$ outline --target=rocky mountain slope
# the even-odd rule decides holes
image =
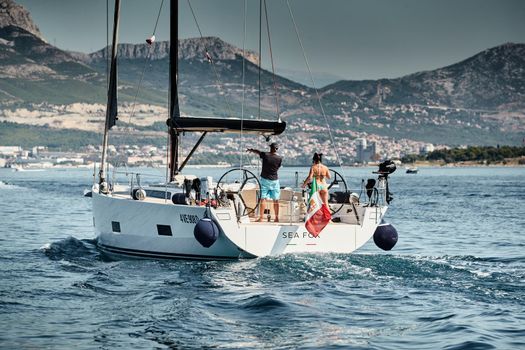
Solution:
[[[457,64],[431,71],[421,72],[394,79],[336,82],[319,90],[330,124],[342,141],[356,136],[355,132],[438,143],[464,144],[520,143],[525,130],[525,45],[508,43],[482,52]],[[72,119],[73,113],[100,124],[106,95],[107,48],[90,54],[67,52],[46,43],[25,9],[10,0],[0,0],[0,120],[45,124],[61,127],[68,125],[83,128],[90,124]],[[245,116],[257,116],[259,103],[257,55],[249,51],[244,60],[240,49],[215,37],[180,40],[179,80],[181,109],[183,113],[204,116],[240,116],[243,97],[242,74],[243,60],[246,66],[245,87]],[[135,121],[147,126],[166,118],[161,111],[155,119],[152,112],[166,107],[168,79],[168,42],[157,42],[152,46],[145,44],[119,44],[119,100],[122,104],[121,112],[137,97],[142,115]],[[261,114],[267,118],[277,118],[277,110],[288,123],[291,136],[326,138],[326,131],[318,125],[323,124],[315,90],[262,69],[261,74]],[[144,70],[144,79],[138,92],[137,85]],[[213,59],[212,65],[206,57],[206,48]],[[26,119],[19,119],[20,113],[25,112]],[[53,122],[49,121],[51,116],[57,116]],[[68,118],[74,122],[66,124]]]
[[[242,50],[216,37],[205,37],[203,38],[197,38],[183,39],[179,41],[179,60],[186,60],[197,59],[202,60],[206,58],[204,54],[206,50],[214,54],[214,59],[219,60],[233,60],[242,55]],[[129,44],[125,43],[119,44],[117,54],[120,59],[131,60],[137,60],[150,58],[152,60],[159,60],[169,58],[169,41],[160,41],[151,46],[145,43],[141,44]],[[89,64],[95,64],[107,60],[109,49],[105,48],[83,56],[78,57]],[[245,56],[247,60],[255,64],[259,61],[257,54],[251,51],[247,51]]]
[[[441,106],[453,108],[508,111],[525,109],[525,44],[518,44],[508,43],[484,51],[463,61],[444,68],[424,72],[420,72],[395,79],[384,79],[376,81],[341,81],[328,86],[323,89],[323,93],[327,95],[339,96],[343,99],[350,99],[356,102],[372,105],[388,105],[415,104],[427,106]]]
[[[0,0],[0,104],[14,108],[24,107],[38,110],[43,105],[63,105],[77,102],[86,103],[103,103],[106,95],[106,77],[83,61],[86,55],[64,51],[48,43],[42,36],[38,28],[32,20],[28,11],[23,7],[10,0]],[[132,100],[132,92],[128,95],[125,88],[122,92],[122,101]],[[161,104],[161,99],[153,99],[155,103]],[[146,93],[147,99],[152,94]]]
[[[99,74],[93,69],[77,59],[69,53],[53,46],[27,30],[13,25],[0,27],[0,103],[9,105],[14,104],[23,105],[46,102],[53,103],[70,103],[80,96],[85,95],[83,100],[95,102],[103,95],[101,90],[94,87],[92,83],[100,80]]]
[[[23,29],[37,37],[44,40],[41,33],[39,29],[36,25],[32,20],[29,12],[22,6],[17,4],[12,0],[0,0],[0,28],[10,26],[15,26]]]

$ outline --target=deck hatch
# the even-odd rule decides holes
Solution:
[[[112,231],[115,232],[121,233],[119,232],[121,232],[120,223],[121,222],[112,221],[111,223],[112,227]]]
[[[157,227],[158,235],[167,236],[172,236],[171,226],[169,225],[163,225],[157,224]]]

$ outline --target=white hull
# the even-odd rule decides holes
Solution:
[[[217,259],[250,258],[266,256],[273,256],[289,253],[351,253],[365,244],[373,235],[386,211],[387,206],[358,207],[359,219],[350,224],[355,213],[343,222],[329,223],[317,238],[310,235],[306,230],[303,222],[285,223],[255,223],[245,216],[238,222],[233,208],[211,208],[211,215],[220,228],[219,239],[209,248],[202,247],[194,236],[193,230],[198,220],[204,217],[206,207],[178,205],[163,200],[147,201],[137,201],[128,197],[99,194],[94,189],[92,198],[93,202],[94,224],[99,246],[105,252],[142,257],[204,259]],[[163,235],[159,234],[157,225],[169,226],[172,235]],[[114,232],[113,222],[118,222],[120,232]]]

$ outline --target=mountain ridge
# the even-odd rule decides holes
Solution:
[[[379,103],[379,94],[383,104],[412,104],[444,106],[455,108],[505,110],[517,110],[525,108],[525,76],[525,44],[519,43],[506,43],[486,50],[461,61],[438,69],[412,73],[398,78],[373,80],[342,80],[321,89],[325,93],[331,90],[348,93],[360,102],[375,105]],[[402,94],[408,97],[403,99],[397,91],[403,89]],[[501,96],[497,96],[497,92],[505,94],[506,99]],[[364,94],[365,98],[358,98]],[[512,63],[515,67],[509,67]]]
[[[432,142],[459,144],[465,141],[472,143],[501,142],[508,139],[518,143],[525,128],[525,43],[506,43],[485,50],[460,62],[433,70],[418,72],[392,79],[364,80],[341,80],[319,89],[325,111],[342,142],[347,138],[370,134]],[[69,125],[83,129],[91,124],[80,122],[83,112],[94,123],[101,123],[106,95],[106,60],[108,48],[89,53],[67,52],[51,45],[30,30],[38,29],[27,12],[14,22],[4,21],[0,31],[0,120],[32,123],[62,127]],[[322,112],[314,89],[265,70],[261,69],[261,111],[259,111],[259,78],[258,55],[253,52],[246,52],[244,62],[242,50],[216,37],[180,39],[179,62],[179,99],[183,113],[202,116],[237,117],[244,113],[245,117],[260,116],[270,118],[280,117],[288,122],[289,132],[306,137],[326,138],[321,128],[315,125]],[[124,111],[133,101],[144,107],[139,109],[142,126],[158,123],[165,117],[153,117],[151,113],[165,108],[167,96],[169,42],[162,41],[152,44],[119,44],[119,100]],[[212,58],[213,66],[206,58],[206,49]],[[145,71],[140,89],[136,86]],[[244,65],[246,74],[241,76]]]
[[[242,49],[238,48],[233,45],[228,43],[217,37],[209,36],[211,37],[179,39],[179,52],[178,56],[180,60],[196,59],[207,60],[205,55],[206,49],[212,54],[212,59],[219,60],[232,60],[243,55]],[[169,58],[169,41],[159,41],[151,45],[144,43],[137,44],[123,43],[119,44],[117,52],[117,57],[123,59],[144,59],[159,60]],[[86,63],[92,63],[106,60],[108,56],[109,47],[107,47],[88,54],[83,57]],[[247,60],[255,64],[258,62],[258,56],[255,52],[247,50],[244,55]]]

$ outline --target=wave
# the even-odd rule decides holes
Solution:
[[[86,187],[86,183],[82,182],[68,182],[48,181],[44,181],[41,180],[37,181],[29,181],[25,182],[26,186],[33,189],[37,190],[41,192],[51,192],[56,195],[58,192],[62,195],[71,195],[77,197],[83,196]]]
[[[100,254],[96,248],[96,240],[79,240],[73,237],[69,237],[59,241],[46,244],[40,248],[49,259],[57,261],[61,260],[72,261],[84,258],[92,259],[100,256]]]
[[[241,309],[249,310],[253,312],[264,312],[268,311],[287,307],[287,304],[269,295],[263,294],[265,295],[258,295],[252,296],[242,301]]]
[[[486,342],[474,341],[465,341],[463,342],[458,344],[445,347],[444,349],[449,350],[479,350],[496,349],[496,347]]]
[[[12,190],[13,189],[19,189],[23,187],[7,182],[0,181],[0,189]]]
[[[434,322],[438,321],[447,320],[453,318],[457,316],[456,314],[447,314],[443,315],[437,316],[430,317],[432,316],[420,317],[419,316],[418,321],[427,322]]]
[[[497,301],[515,303],[525,302],[525,296],[520,292],[525,285],[525,266],[522,259],[515,257],[478,257],[470,255],[460,256],[429,256],[380,254],[320,254],[288,255],[281,257],[260,259],[254,269],[258,270],[255,276],[257,283],[312,283],[329,289],[333,282],[369,288],[370,284],[389,283],[403,288],[407,287],[429,293],[436,291],[462,293],[467,299],[488,302]]]

